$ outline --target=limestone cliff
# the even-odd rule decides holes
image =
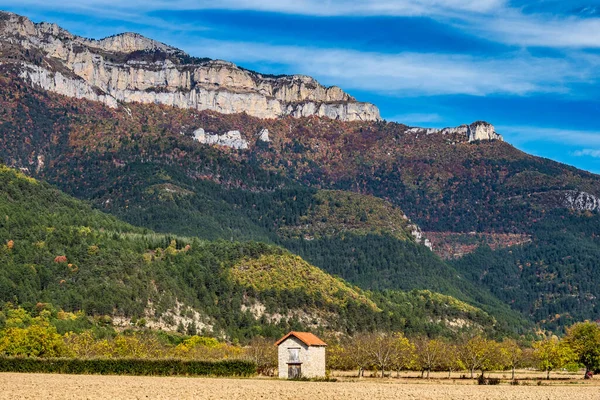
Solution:
[[[93,40],[75,36],[54,24],[42,23],[36,24],[26,18],[10,13],[0,12],[0,44],[4,62],[17,63],[21,69],[21,77],[44,89],[64,95],[104,102],[111,107],[117,107],[119,102],[158,103],[177,107],[216,111],[227,114],[245,112],[250,115],[262,118],[274,118],[289,115],[296,117],[318,116],[347,121],[371,121],[380,119],[378,109],[372,104],[359,102],[338,87],[324,87],[311,77],[298,75],[290,76],[269,76],[246,70],[226,61],[193,58],[180,50],[134,33],[126,33],[98,40]],[[15,48],[20,49],[19,57],[15,57]]]
[[[464,138],[469,142],[482,141],[504,140],[502,136],[496,132],[493,125],[484,121],[477,121],[469,125],[461,125],[457,127],[439,129],[429,128],[410,128],[408,132],[428,134],[457,135]]]

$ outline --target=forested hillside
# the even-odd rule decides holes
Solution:
[[[330,275],[279,247],[253,242],[202,241],[198,239],[158,234],[122,222],[23,174],[2,166],[0,170],[0,237],[7,238],[0,248],[0,302],[11,302],[32,310],[40,303],[49,303],[70,312],[83,311],[91,315],[108,315],[128,326],[133,321],[144,319],[148,328],[200,332],[242,340],[258,335],[275,337],[290,329],[314,329],[324,331],[356,332],[374,329],[405,329],[410,332],[437,335],[457,335],[460,329],[452,328],[453,321],[463,321],[466,329],[483,330],[491,335],[516,330],[509,328],[511,320],[499,321],[480,309],[431,292],[404,292],[374,293],[366,292]]]
[[[457,130],[430,132],[388,122],[346,122],[318,117],[261,119],[242,114],[223,115],[214,112],[130,103],[112,109],[100,103],[69,98],[40,90],[19,78],[12,62],[3,64],[0,85],[0,155],[6,164],[56,185],[64,191],[131,224],[159,232],[209,240],[256,241],[284,247],[313,264],[366,290],[434,290],[480,307],[499,320],[519,320],[518,313],[545,328],[558,329],[574,320],[600,318],[594,302],[600,282],[596,270],[598,210],[593,207],[600,193],[600,180],[596,175],[524,153],[502,141],[470,141]],[[217,135],[238,131],[247,147],[242,149],[198,143],[199,130]],[[433,248],[447,259],[473,253],[449,263],[427,249],[419,227],[434,240]],[[485,244],[491,244],[495,250],[485,250]],[[557,288],[551,297],[546,293]]]

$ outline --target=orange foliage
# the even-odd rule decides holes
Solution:
[[[55,257],[54,262],[57,263],[66,263],[67,261],[67,257],[63,255],[61,256],[59,256]]]

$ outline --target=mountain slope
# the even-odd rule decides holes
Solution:
[[[204,66],[203,60],[189,60],[176,50],[134,35],[124,35],[92,44],[49,25],[34,25],[10,15],[5,17],[2,40],[0,153],[6,163],[55,184],[72,195],[92,201],[94,205],[129,222],[155,230],[211,239],[250,239],[283,245],[320,267],[366,289],[432,289],[505,313],[499,298],[545,327],[558,327],[556,314],[596,319],[600,317],[590,302],[598,295],[593,263],[585,262],[574,272],[569,257],[580,251],[584,261],[595,258],[600,187],[600,179],[596,175],[521,152],[503,140],[490,124],[481,121],[455,128],[433,130],[380,121],[345,121],[339,113],[327,118],[294,118],[261,119],[245,114],[227,114],[161,105],[129,103],[106,106],[99,97],[92,101],[49,93],[55,90],[22,70],[30,64],[53,69],[53,78],[74,72],[63,56],[79,49],[85,58],[101,49],[103,62],[119,66],[130,61],[146,65],[157,56],[156,70],[165,75],[184,64]],[[493,244],[494,252],[447,263],[428,251],[418,224],[433,241],[433,248],[449,258],[475,251],[481,244]],[[543,263],[552,258],[552,273],[515,274],[521,265]],[[101,74],[94,76],[99,95],[110,95],[111,80]],[[560,286],[548,307],[546,292]],[[246,79],[232,77],[231,90]],[[546,233],[550,226],[555,237],[548,239]],[[154,97],[160,94],[153,88],[146,87]],[[578,249],[576,237],[586,244]],[[507,255],[519,253],[519,259]]]
[[[436,294],[403,293],[387,296],[365,292],[331,276],[283,249],[258,243],[205,242],[195,239],[157,234],[124,223],[60,192],[46,184],[38,182],[4,166],[0,166],[0,211],[3,222],[0,226],[0,237],[7,239],[0,249],[0,301],[16,302],[29,308],[40,302],[51,303],[68,311],[83,310],[88,313],[109,315],[126,326],[132,319],[144,317],[149,327],[164,329],[196,329],[234,339],[245,339],[259,334],[275,337],[290,329],[312,329],[348,332],[373,329],[403,329],[410,325],[413,333],[457,334],[456,321],[460,320],[469,329],[483,329],[492,334],[506,329],[484,311],[453,299],[450,307],[443,307],[444,298]],[[410,309],[396,303],[397,299],[412,305]]]

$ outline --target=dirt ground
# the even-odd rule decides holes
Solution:
[[[297,382],[262,379],[190,378],[79,375],[0,373],[0,399],[201,399],[274,399],[324,400],[335,399],[351,400],[366,399],[370,400],[397,399],[440,400],[455,399],[483,400],[488,399],[517,399],[546,400],[550,399],[573,400],[600,399],[600,386],[583,382],[561,383],[545,386],[510,386],[505,384],[497,386],[478,386],[471,383],[453,384],[451,380],[434,380],[428,383],[421,380],[413,382],[402,379],[388,379],[380,380],[369,378],[353,381],[349,380],[336,382]]]

